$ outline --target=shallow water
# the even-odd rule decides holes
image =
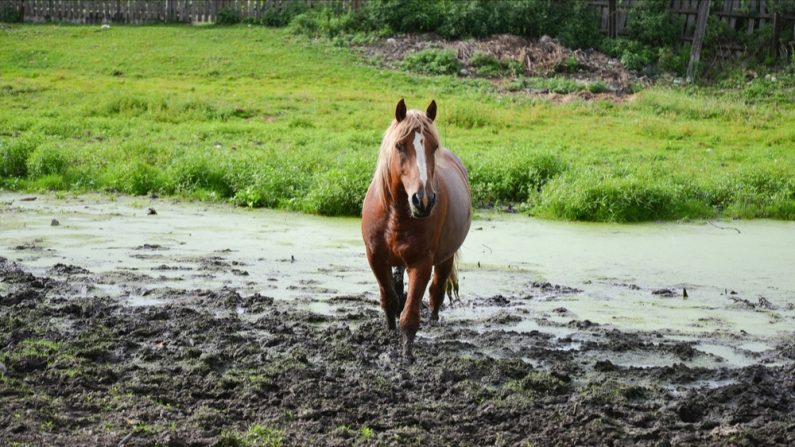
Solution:
[[[795,223],[759,220],[714,223],[617,225],[550,222],[514,215],[479,213],[461,253],[462,303],[444,311],[444,320],[471,320],[475,328],[494,324],[489,320],[500,312],[522,317],[505,325],[506,330],[547,332],[561,339],[578,331],[566,323],[586,320],[622,330],[655,331],[695,342],[699,350],[738,367],[751,363],[794,332],[795,309]],[[228,206],[173,202],[169,200],[89,195],[64,199],[38,195],[35,201],[23,201],[24,195],[0,193],[0,255],[17,260],[40,275],[57,263],[76,265],[115,280],[93,283],[86,278],[77,294],[108,294],[121,297],[132,306],[157,305],[165,300],[146,292],[154,288],[202,289],[225,286],[247,293],[258,293],[282,300],[295,300],[314,312],[332,314],[340,307],[329,303],[332,297],[362,295],[374,308],[378,302],[376,287],[363,252],[358,219],[321,217],[271,210],[247,210]],[[629,353],[618,362],[640,365],[675,362],[668,358],[639,360]],[[674,291],[669,298],[651,293],[664,287]],[[577,290],[541,286],[545,281]],[[501,294],[505,302],[483,303]],[[149,207],[156,209],[157,215],[148,215]],[[681,297],[686,287],[688,299]]]

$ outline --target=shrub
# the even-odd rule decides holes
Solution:
[[[576,1],[522,0],[499,1],[489,0],[368,0],[360,10],[352,13],[347,11],[333,11],[331,7],[321,8],[295,16],[290,25],[296,32],[313,36],[323,35],[330,38],[343,32],[377,32],[381,35],[397,33],[416,33],[433,32],[447,38],[482,37],[499,33],[507,33],[535,37],[543,35],[558,36],[565,44],[576,47],[593,47],[601,40],[595,10],[586,2]],[[347,16],[345,30],[334,26],[326,27],[321,24],[330,21],[331,16]]]
[[[655,62],[655,53],[651,48],[638,41],[622,38],[615,39],[606,39],[603,41],[600,49],[611,56],[619,58],[626,68],[635,71],[639,71]]]
[[[225,180],[231,186],[234,193],[231,201],[237,205],[250,207],[289,208],[293,209],[297,208],[299,198],[305,196],[311,179],[310,174],[313,170],[307,169],[294,161],[281,160],[274,158],[247,157],[232,162]]]
[[[550,4],[553,9],[552,23],[558,24],[559,28],[550,30],[547,34],[556,35],[564,45],[574,48],[582,48],[597,47],[602,38],[599,28],[599,20],[596,16],[596,12],[588,2],[580,1],[572,2],[551,2]]]
[[[365,17],[366,22],[374,26],[387,27],[394,32],[431,32],[441,29],[448,5],[448,2],[420,0],[368,0],[362,12]]]
[[[232,25],[240,23],[242,19],[240,12],[235,8],[231,7],[227,7],[218,11],[217,15],[216,24],[219,25]]]
[[[348,12],[337,13],[328,8],[321,8],[307,11],[297,15],[291,20],[289,27],[293,33],[306,35],[312,37],[325,37],[332,38],[342,34],[352,33],[359,29],[368,28],[356,20],[362,17]]]
[[[28,171],[27,162],[29,157],[40,144],[40,139],[36,137],[27,136],[7,142],[0,141],[0,176],[5,177],[24,177]]]
[[[154,167],[146,163],[139,161],[127,163],[117,163],[104,173],[103,183],[111,190],[134,195],[144,195],[151,192],[160,191],[163,185],[163,181],[160,172]]]
[[[587,85],[587,89],[590,93],[594,93],[595,94],[608,92],[609,90],[608,86],[603,82],[599,80],[594,82]]]
[[[497,57],[487,53],[475,52],[469,62],[470,64],[478,69],[478,74],[485,76],[497,76],[501,74],[505,67]]]
[[[30,177],[40,177],[55,174],[62,174],[66,169],[68,164],[66,158],[60,149],[53,146],[45,145],[39,147],[32,152],[27,160],[27,172]]]
[[[370,182],[371,174],[371,163],[360,160],[347,163],[344,167],[332,169],[324,174],[317,175],[302,207],[304,211],[332,216],[343,215],[360,215],[361,211],[363,200]]]
[[[16,7],[10,4],[6,4],[1,6],[0,7],[0,22],[15,23],[22,22],[22,16],[19,11]]]
[[[265,10],[261,19],[261,24],[268,27],[283,27],[288,25],[293,18],[307,11],[307,5],[303,2],[292,1],[290,2],[280,3]]]
[[[460,68],[460,63],[453,51],[447,50],[431,49],[427,49],[406,55],[401,66],[407,70],[425,74],[433,74],[437,75],[452,74],[457,74]]]
[[[667,218],[671,215],[677,202],[677,189],[653,182],[647,179],[613,176],[606,177],[596,172],[582,172],[577,175],[565,175],[554,180],[543,190],[536,211],[553,216],[571,220],[614,222],[636,222]]]
[[[683,24],[683,19],[675,15],[670,11],[668,2],[660,1],[642,1],[637,3],[629,9],[626,30],[630,39],[636,40],[643,44],[655,47],[669,46],[678,41]]]
[[[476,158],[469,171],[474,202],[481,205],[489,205],[501,203],[523,203],[539,191],[552,179],[558,176],[567,169],[567,164],[556,155],[549,153],[540,153],[531,155],[519,154],[484,159]]]
[[[175,159],[166,171],[167,183],[170,190],[181,192],[191,191],[195,189],[202,189],[214,191],[222,197],[231,197],[233,192],[226,175],[227,166],[206,153],[192,153]]]
[[[690,51],[690,46],[687,45],[678,50],[674,50],[668,47],[665,47],[658,50],[658,66],[660,70],[680,75],[684,75],[689,61]]]

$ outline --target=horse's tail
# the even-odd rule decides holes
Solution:
[[[447,280],[445,284],[445,290],[451,305],[455,303],[456,301],[460,302],[459,290],[458,271],[458,264],[460,251],[457,251],[454,256],[453,265]]]

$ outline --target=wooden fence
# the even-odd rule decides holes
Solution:
[[[774,26],[775,14],[769,7],[770,3],[766,0],[712,0],[711,16],[715,16],[722,22],[726,23],[734,30],[752,33],[767,25]],[[624,34],[626,29],[629,9],[640,0],[590,0],[590,2],[597,11],[601,21],[601,29],[603,33],[615,37]],[[671,11],[684,19],[681,34],[683,40],[692,40],[695,32],[698,12],[699,0],[669,0]],[[795,20],[793,16],[780,16],[781,22]]]
[[[773,58],[783,54],[787,57],[795,52],[795,16],[779,14],[769,7],[774,0],[710,0],[668,0],[670,10],[683,19],[680,37],[684,42],[692,42],[699,33],[703,37],[704,29],[697,29],[699,6],[704,2],[708,2],[706,6],[710,6],[708,15],[713,16],[736,31],[751,33],[758,31],[763,27],[769,26],[773,29],[769,48]],[[625,34],[630,9],[640,2],[657,0],[590,0],[590,4],[596,9],[601,21],[601,31],[612,38]],[[745,53],[747,49],[734,42],[728,42],[721,45],[723,56]],[[706,25],[706,17],[702,25]],[[700,47],[701,42],[696,46]]]
[[[16,8],[25,22],[59,22],[81,24],[139,24],[169,22],[198,23],[211,23],[216,21],[219,12],[228,9],[237,11],[243,19],[259,20],[268,10],[286,7],[290,2],[302,2],[310,6],[333,6],[356,9],[360,7],[362,0],[0,0],[0,8],[9,7]]]
[[[257,21],[271,9],[284,7],[292,2],[300,2],[312,6],[332,6],[356,10],[368,0],[0,0],[0,8],[16,8],[25,22],[56,22],[97,24],[101,23],[138,24],[165,22],[204,23],[215,23],[219,12],[228,9],[236,10],[242,18]],[[775,27],[773,47],[779,46],[786,51],[795,42],[795,29],[782,29],[783,26],[792,27],[795,17],[781,16],[772,12],[769,7],[771,0],[712,0],[713,6],[711,14],[728,24],[732,29],[745,31],[751,33],[768,24]],[[589,2],[601,18],[601,29],[605,34],[615,37],[625,33],[629,8],[641,1],[666,1],[662,0],[575,0]],[[699,0],[667,0],[672,11],[683,18],[682,40],[688,41],[693,39],[697,19]],[[780,45],[778,40],[780,35],[783,41]]]

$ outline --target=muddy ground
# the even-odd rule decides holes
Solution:
[[[568,324],[589,337],[583,344],[537,331],[520,334],[500,327],[520,317],[507,312],[482,333],[475,333],[466,321],[450,322],[429,330],[416,346],[417,363],[406,365],[400,359],[396,336],[385,331],[380,313],[370,300],[355,296],[338,296],[335,317],[295,309],[295,304],[256,294],[246,296],[229,289],[189,290],[157,287],[157,278],[150,278],[146,296],[166,304],[130,307],[116,299],[84,292],[86,284],[117,282],[121,278],[96,275],[79,266],[56,264],[45,277],[27,273],[24,266],[4,258],[0,259],[0,403],[0,439],[4,445],[518,445],[788,445],[795,442],[795,368],[790,361],[783,366],[755,365],[737,369],[690,368],[681,363],[662,367],[620,367],[607,360],[593,360],[631,350],[675,355],[684,360],[703,354],[688,344],[669,340],[657,333],[626,333],[575,319]],[[778,360],[795,359],[795,345],[781,346]],[[512,299],[502,298],[508,310]]]

